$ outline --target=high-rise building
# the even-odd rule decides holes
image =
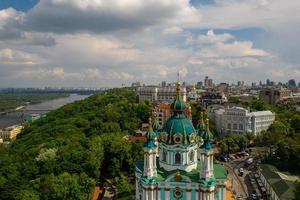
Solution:
[[[136,187],[136,200],[176,200],[180,199],[185,200],[226,200],[226,189],[225,185],[227,180],[227,173],[226,168],[222,165],[214,162],[213,140],[213,136],[209,128],[209,124],[208,120],[203,120],[203,114],[197,131],[192,123],[183,113],[186,107],[185,103],[178,92],[171,106],[173,114],[164,125],[161,131],[157,128],[156,123],[149,120],[149,128],[147,132],[147,141],[144,147],[144,160],[137,161],[135,165]]]
[[[213,80],[208,78],[208,76],[206,76],[204,82],[204,86],[207,88],[212,88],[213,86]]]
[[[261,90],[259,93],[259,99],[264,101],[270,104],[275,104],[284,99],[292,97],[291,96],[291,90],[284,88],[277,89],[275,88],[268,88]]]
[[[237,84],[239,87],[244,86],[244,81],[238,81]]]
[[[132,87],[140,87],[141,85],[141,84],[138,80],[137,82],[133,82],[132,85]]]
[[[203,83],[204,82],[201,81],[197,82],[196,88],[198,89],[202,89],[203,85]]]
[[[269,86],[270,84],[270,80],[268,78],[266,81],[266,85]]]
[[[288,82],[288,86],[291,87],[296,87],[296,81],[294,79],[290,79]]]
[[[166,81],[162,81],[161,85],[162,87],[166,87]]]

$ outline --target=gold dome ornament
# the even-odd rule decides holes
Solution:
[[[182,177],[179,171],[178,170],[175,176],[174,175],[174,180],[178,182],[180,182],[182,179]]]
[[[189,137],[191,143],[194,143],[196,140],[196,134],[194,133],[190,135],[190,139]]]

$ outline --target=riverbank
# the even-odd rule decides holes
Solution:
[[[0,93],[0,112],[3,112],[9,110],[14,110],[22,106],[24,106],[30,104],[36,104],[55,99],[68,97],[70,95],[66,93]]]
[[[82,100],[88,97],[89,95],[68,94],[68,96],[66,97],[60,97],[55,99],[44,101],[41,103],[31,104],[27,105],[23,108],[20,110],[14,110],[14,111],[4,115],[0,115],[0,129],[1,129],[17,124],[23,123],[27,115],[32,114],[45,114],[60,107],[78,100]]]

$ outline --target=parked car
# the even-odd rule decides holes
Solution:
[[[257,200],[258,198],[258,196],[256,192],[252,192],[251,197],[252,200]]]
[[[243,168],[239,168],[238,173],[239,171],[239,176],[243,176],[244,172]]]
[[[234,155],[230,155],[229,158],[233,160],[237,159],[235,158]]]
[[[225,154],[221,154],[219,158],[220,160],[224,162],[228,162],[228,159],[226,155]]]
[[[253,158],[248,158],[245,162],[247,165],[251,165],[253,163],[254,159]]]

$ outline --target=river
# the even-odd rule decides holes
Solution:
[[[0,115],[0,129],[2,129],[12,125],[19,124],[23,122],[26,115],[29,114],[44,114],[52,110],[58,109],[59,108],[66,104],[71,103],[78,100],[82,100],[88,97],[89,95],[70,94],[70,96],[56,99],[47,101],[37,104],[32,104],[28,105],[20,111],[15,112],[7,114],[8,115]]]

